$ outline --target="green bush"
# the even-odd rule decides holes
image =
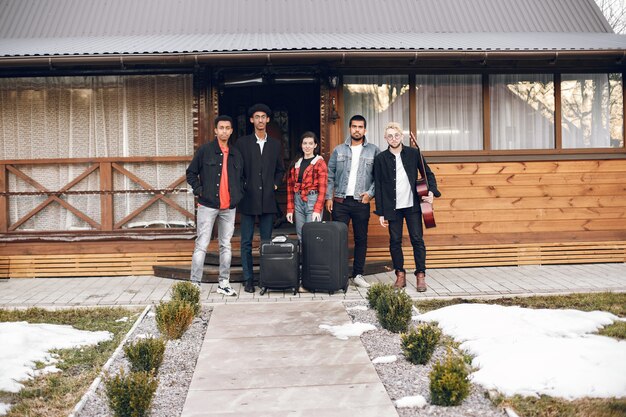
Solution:
[[[403,352],[405,356],[411,363],[424,365],[429,361],[440,339],[441,333],[440,329],[434,324],[425,323],[419,325],[415,328],[410,329],[408,333],[403,333],[401,336],[401,343]]]
[[[150,337],[148,338],[141,339],[124,347],[124,351],[131,364],[131,370],[135,372],[144,371],[154,371],[156,374],[163,360],[165,348],[165,343],[162,339]]]
[[[469,395],[470,389],[470,383],[468,378],[469,372],[468,367],[462,357],[455,355],[449,351],[446,359],[442,362],[437,362],[434,366],[430,374],[430,386],[431,400],[432,404],[444,406],[453,406],[461,404],[464,399]]]
[[[179,282],[172,286],[171,291],[171,300],[181,300],[189,302],[193,306],[194,315],[197,316],[200,312],[201,308],[200,297],[200,291],[195,285],[190,282]]]
[[[411,321],[412,313],[412,301],[409,295],[404,290],[395,290],[391,292],[383,292],[378,296],[376,307],[378,320],[383,328],[395,333],[406,332]]]
[[[367,298],[370,308],[375,309],[377,304],[378,299],[382,293],[393,293],[394,288],[391,284],[375,283],[370,286],[367,292]]]
[[[156,320],[159,331],[168,339],[179,339],[191,324],[194,317],[194,310],[192,305],[188,301],[180,300],[172,300],[166,303],[162,302],[156,307]]]
[[[143,417],[148,415],[150,406],[154,395],[158,385],[158,381],[154,376],[153,372],[132,372],[126,375],[122,368],[119,374],[111,377],[109,376],[104,380],[105,390],[115,417]]]

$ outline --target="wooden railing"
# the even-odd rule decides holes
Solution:
[[[194,214],[171,199],[168,195],[182,191],[187,188],[184,172],[165,188],[156,188],[149,180],[143,179],[122,166],[126,163],[134,163],[150,165],[187,162],[191,160],[191,156],[167,156],[163,157],[90,158],[45,159],[29,160],[0,160],[0,233],[16,233],[24,223],[53,203],[58,204],[88,224],[93,231],[102,232],[118,231],[152,205],[160,201],[176,210],[189,220],[194,220]],[[59,184],[58,189],[50,189],[23,171],[25,166],[66,166],[70,165],[88,165],[84,171],[64,185]],[[120,220],[115,221],[113,195],[126,193],[141,193],[151,195],[150,199]],[[12,222],[9,215],[10,199],[26,195],[44,195],[46,199],[18,219]],[[90,217],[61,196],[88,194],[100,199],[100,219]],[[142,188],[132,190],[114,189],[114,172],[119,173]],[[98,172],[99,188],[77,191],[72,188],[94,173]],[[23,191],[11,190],[9,186],[11,174],[32,187],[34,191]]]

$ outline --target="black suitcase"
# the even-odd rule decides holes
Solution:
[[[291,289],[294,295],[298,293],[299,283],[299,243],[298,239],[291,239],[284,236],[279,236],[270,241],[263,241],[260,248],[260,274],[259,285],[261,288],[260,295],[264,295],[268,289],[281,289],[279,290]]]
[[[303,225],[302,234],[303,256],[302,279],[302,286],[310,291],[327,291],[331,294],[341,289],[345,293],[348,287],[348,231],[347,226],[344,222],[331,221],[329,222],[308,222]]]

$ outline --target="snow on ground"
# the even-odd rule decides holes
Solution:
[[[403,397],[399,399],[395,402],[397,408],[422,408],[426,406],[427,402],[424,397],[420,395],[412,396]]]
[[[419,321],[437,322],[442,331],[462,343],[460,348],[475,357],[472,364],[477,370],[472,375],[472,380],[488,389],[495,389],[508,396],[518,394],[526,396],[546,395],[571,399],[586,397],[610,398],[626,396],[626,341],[620,341],[591,333],[619,319],[616,315],[604,312],[583,312],[574,310],[527,309],[527,308],[477,304],[458,304],[429,312],[418,316]]]
[[[39,361],[48,364],[55,363],[54,357],[48,352],[53,349],[61,349],[91,345],[111,339],[113,335],[109,332],[103,331],[92,332],[79,330],[67,325],[35,324],[30,324],[26,322],[5,322],[0,324],[0,371],[0,390],[14,393],[19,391],[23,386],[18,382],[30,379],[34,373],[35,362]],[[49,367],[46,371],[54,371],[54,367]],[[0,405],[0,416],[1,414],[2,405]]]
[[[328,325],[319,325],[319,328],[326,330],[333,334],[337,338],[342,340],[346,340],[350,337],[360,337],[362,333],[377,329],[374,325],[366,323],[354,322],[356,323],[348,323],[341,325],[334,326]]]

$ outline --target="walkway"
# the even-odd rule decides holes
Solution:
[[[409,280],[407,291],[413,298],[484,297],[520,296],[565,293],[611,291],[626,292],[626,263],[602,264],[469,268],[447,269],[432,269],[427,272],[428,292],[416,293],[414,280]],[[58,278],[18,279],[0,280],[0,308],[39,306],[43,307],[133,305],[144,305],[161,301],[169,298],[169,288],[178,281],[150,276],[136,276],[132,277]],[[271,291],[260,297],[258,289],[255,294],[244,293],[240,283],[233,285],[238,293],[238,297],[226,297],[215,292],[217,284],[202,284],[202,302],[211,304],[228,303],[246,303],[286,301],[357,300],[365,298],[366,290],[351,286],[346,294],[308,293],[293,295],[289,292]],[[389,272],[365,277],[370,282],[394,282],[395,274]]]
[[[361,417],[398,416],[396,411],[365,350],[358,337],[341,340],[320,329],[319,324],[339,325],[351,322],[342,303],[317,301],[310,303],[270,303],[218,305],[214,307],[184,408],[182,417],[235,415],[241,417],[253,416],[352,417],[357,415]]]

